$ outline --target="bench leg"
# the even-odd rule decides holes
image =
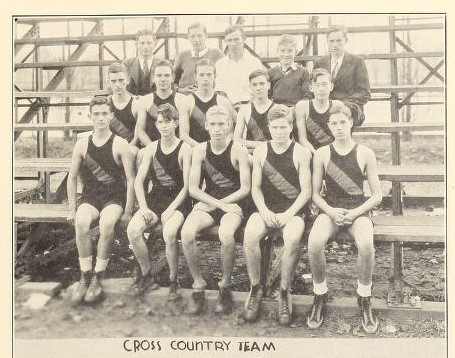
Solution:
[[[275,237],[267,237],[261,241],[260,245],[261,253],[261,265],[260,282],[265,289],[267,281],[267,276],[270,269],[273,257],[273,253],[275,244]]]

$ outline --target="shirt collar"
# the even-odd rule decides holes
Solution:
[[[191,53],[192,57],[198,57],[199,57],[199,58],[203,56],[207,53],[208,49],[207,47],[205,48],[197,54],[199,55],[197,56],[196,56],[196,52],[193,50],[191,50]]]
[[[345,51],[337,60],[338,67],[339,66],[340,66],[343,61],[345,55]],[[332,66],[334,61],[335,61],[331,56],[331,64]]]
[[[297,65],[294,61],[291,66],[286,68],[283,68],[280,62],[280,67],[283,72],[288,72],[289,70],[290,69],[295,71],[296,69],[297,71]]]
[[[153,56],[151,56],[148,60],[148,65],[150,71],[152,64],[153,60]],[[144,68],[144,62],[145,62],[143,58],[139,57],[139,63],[141,68]]]

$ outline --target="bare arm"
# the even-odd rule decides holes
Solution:
[[[133,212],[134,202],[134,187],[135,173],[133,159],[133,154],[129,149],[128,144],[125,139],[117,138],[116,142],[118,143],[119,147],[120,158],[124,169],[126,180],[126,202],[125,206],[124,215],[131,216]]]
[[[309,110],[309,101],[303,100],[297,103],[295,108],[296,114],[296,123],[298,131],[299,139],[299,143],[303,146],[307,148],[313,153],[315,152],[313,145],[308,141],[307,137],[306,124],[306,120],[308,116]]]
[[[146,132],[147,122],[146,124],[147,118],[147,113],[148,103],[153,101],[153,96],[151,95],[147,95],[141,99],[140,105],[141,109],[139,113],[136,125],[136,135],[140,142],[145,146],[152,142]]]
[[[248,149],[254,149],[264,142],[259,141],[249,140],[245,139],[243,135],[247,121],[247,120],[251,115],[251,106],[245,106],[240,109],[238,114],[237,121],[234,132],[234,139],[240,142]]]
[[[78,141],[75,146],[73,150],[70,170],[68,175],[67,186],[67,193],[69,208],[68,221],[73,225],[76,212],[77,181],[77,179],[83,159],[83,152],[84,144],[88,139],[84,138]]]
[[[145,121],[142,119],[146,117],[146,113],[145,108],[143,108],[140,104],[138,99],[134,99],[132,103],[132,111],[134,118],[135,116],[136,122],[135,129],[133,138],[129,144],[134,146],[138,146],[139,143],[139,139],[137,135],[137,123],[140,117],[141,117],[141,121]]]
[[[136,196],[140,209],[147,209],[146,194],[144,188],[144,184],[148,174],[152,159],[154,155],[156,150],[157,142],[155,142],[145,148],[144,151],[141,164],[140,165],[134,183],[134,188]]]
[[[181,162],[183,173],[183,179],[184,185],[174,200],[169,206],[170,210],[175,210],[181,205],[182,205],[185,199],[188,195],[188,187],[189,175],[191,163],[191,148],[187,143],[183,143],[180,149],[180,153],[179,154],[181,158]]]
[[[192,147],[196,146],[199,143],[193,139],[189,136],[190,130],[190,114],[192,109],[194,105],[194,99],[192,95],[188,95],[185,99],[181,113],[179,115],[179,128],[180,138],[185,142]]]

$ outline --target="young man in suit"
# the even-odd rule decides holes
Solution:
[[[132,58],[125,59],[123,63],[127,69],[129,79],[129,83],[126,89],[133,95],[138,95],[143,96],[157,89],[154,83],[153,69],[158,59],[154,57],[153,53],[156,41],[155,33],[148,29],[139,30],[136,36],[136,40],[137,56]]]
[[[351,54],[345,51],[345,46],[348,40],[346,28],[342,26],[331,26],[327,32],[327,38],[329,55],[315,62],[314,69],[321,68],[325,68],[331,75],[333,84],[333,88],[330,95],[330,99],[341,100],[350,110],[354,125],[361,125],[365,119],[363,108],[365,104],[369,101],[371,97],[368,73],[363,59],[359,56]]]

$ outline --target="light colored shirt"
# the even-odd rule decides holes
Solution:
[[[152,65],[153,60],[153,56],[147,60],[148,70],[149,74],[150,73]],[[145,69],[145,60],[143,58],[139,57],[140,68],[144,71]]]
[[[336,77],[336,76],[344,58],[344,54],[346,53],[344,53],[337,59],[331,57],[331,73],[333,78]]]
[[[216,64],[216,79],[215,90],[225,92],[232,104],[244,101],[248,101],[251,99],[251,95],[249,87],[249,76],[251,72],[260,69],[265,70],[260,60],[252,55],[246,50],[244,50],[243,57],[237,61],[231,59],[227,56],[219,60]]]
[[[201,51],[197,53],[193,50],[191,50],[191,55],[196,58],[204,56],[207,53],[208,49],[207,47],[205,48]]]

